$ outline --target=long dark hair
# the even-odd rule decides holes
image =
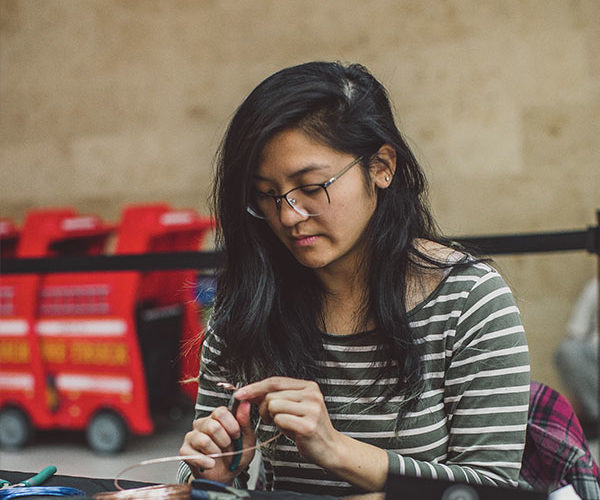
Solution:
[[[365,173],[382,145],[389,144],[396,149],[397,167],[389,189],[377,190],[377,207],[366,229],[364,271],[368,279],[362,318],[372,317],[384,346],[390,353],[390,363],[381,369],[380,376],[398,376],[398,384],[387,388],[386,398],[403,393],[411,402],[422,389],[420,348],[412,339],[406,312],[406,276],[418,261],[435,264],[434,260],[422,254],[414,245],[415,238],[441,241],[426,202],[426,181],[420,166],[396,126],[386,90],[362,65],[325,62],[312,62],[281,70],[266,79],[251,92],[238,109],[230,123],[216,159],[217,169],[213,192],[214,212],[220,223],[216,242],[223,254],[211,327],[226,342],[220,358],[236,379],[249,381],[272,375],[279,375],[316,380],[320,374],[319,360],[323,358],[322,331],[322,305],[325,292],[312,271],[299,264],[264,222],[249,215],[245,209],[263,147],[276,133],[286,129],[298,128],[312,138],[338,151],[363,158],[362,166]]]

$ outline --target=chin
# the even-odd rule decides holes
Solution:
[[[294,256],[298,263],[307,268],[314,269],[320,269],[327,266],[330,262],[330,259],[317,258],[313,258],[309,255],[305,255],[294,253]]]
[[[322,262],[324,261],[317,261],[310,259],[304,259],[296,257],[297,261],[303,266],[307,268],[314,269],[320,269],[326,267],[329,263],[328,261]]]
[[[320,269],[326,267],[334,261],[337,256],[328,254],[333,254],[335,253],[312,247],[302,248],[293,248],[288,247],[288,251],[291,253],[298,263],[307,268],[312,269]]]

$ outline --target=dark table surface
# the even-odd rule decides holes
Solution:
[[[72,487],[83,491],[87,497],[91,497],[97,493],[113,491],[117,490],[113,479],[107,479],[83,477],[60,475],[54,475],[43,484],[43,486],[51,486]],[[311,500],[324,500],[333,498],[333,497],[310,495],[288,492],[261,492],[250,490],[251,499],[268,500],[298,500],[302,499]],[[0,470],[0,479],[8,480],[12,485],[34,476],[37,472],[23,472]],[[152,483],[124,480],[118,480],[119,486],[124,489],[128,489],[144,487],[153,485]],[[46,496],[42,497],[28,496],[22,498],[29,499],[42,498],[47,499],[51,497]],[[84,497],[71,497],[81,499]],[[61,497],[52,497],[56,499]]]
[[[81,477],[60,475],[55,475],[44,482],[43,486],[51,486],[72,487],[84,491],[88,497],[97,493],[111,491],[116,491],[113,479],[108,479]],[[31,477],[38,472],[23,472],[0,470],[0,479],[8,480],[12,484],[18,483]],[[119,485],[125,489],[149,486],[152,484],[142,482],[123,480],[119,480]],[[27,498],[36,498],[34,497],[24,497]]]
[[[548,496],[544,493],[512,488],[506,488],[477,485],[467,486],[471,490],[476,490],[478,494],[474,496],[448,496],[444,493],[448,487],[457,488],[455,482],[409,477],[393,476],[388,479],[388,497],[395,499],[405,499],[438,500],[442,498],[477,498],[489,500],[545,500]],[[58,475],[54,475],[45,482],[43,486],[59,486],[76,488],[83,491],[87,497],[92,497],[95,493],[117,491],[113,479],[107,479]],[[249,490],[250,495],[252,500],[339,500],[335,497],[304,494],[284,491],[268,492]],[[8,480],[13,484],[32,477],[38,472],[20,472],[0,470],[0,479]],[[124,480],[119,480],[119,486],[125,490],[150,486],[154,483]],[[345,500],[383,500],[386,496],[382,493],[374,493],[345,497]],[[41,497],[26,496],[25,500],[35,498],[56,499],[61,497]],[[70,497],[78,500],[85,497]]]

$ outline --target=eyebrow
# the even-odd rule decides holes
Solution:
[[[288,179],[295,179],[305,174],[313,171],[325,169],[331,166],[327,164],[310,164],[287,176]],[[253,176],[255,180],[266,181],[270,181],[271,179],[256,174]]]

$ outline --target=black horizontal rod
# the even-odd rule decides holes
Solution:
[[[454,239],[458,242],[481,253],[490,255],[535,253],[546,252],[556,252],[586,250],[591,253],[600,254],[600,240],[599,236],[600,232],[598,227],[591,227],[587,230],[564,232],[519,234],[515,235],[496,235],[459,237]]]
[[[0,274],[53,273],[104,271],[150,271],[195,269],[197,270],[214,268],[218,266],[218,252],[209,252],[187,251],[185,252],[162,252],[138,254],[86,256],[70,256],[39,258],[23,258],[1,259],[0,264]]]
[[[188,269],[193,270],[212,270],[219,266],[219,252],[209,252],[187,251],[185,252],[159,252],[139,254],[83,256],[70,256],[35,258],[4,258],[0,260],[0,274],[33,274],[102,271],[159,271]],[[591,227],[586,230],[565,232],[459,237],[453,239],[467,248],[482,254],[492,255],[549,252],[578,251],[585,250],[600,256],[600,227]]]

